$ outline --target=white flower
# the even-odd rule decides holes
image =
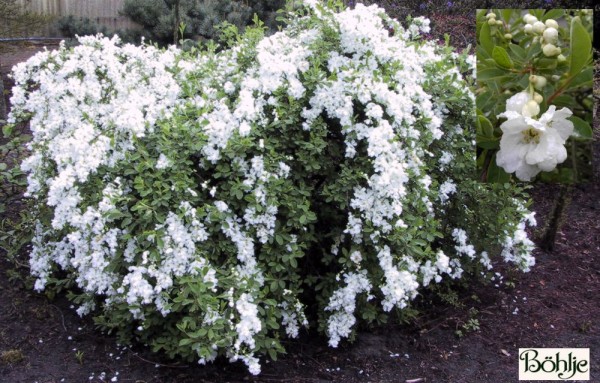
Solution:
[[[574,127],[572,122],[566,119],[573,114],[568,108],[563,108],[557,111],[553,105],[537,120],[525,115],[518,116],[512,111],[508,111],[508,102],[506,112],[498,116],[510,118],[500,126],[503,132],[499,151],[496,159],[497,165],[503,168],[507,173],[516,173],[517,178],[527,182],[541,171],[550,171],[567,158],[567,152],[564,146],[567,139],[573,132]]]
[[[157,169],[165,169],[171,166],[171,161],[162,153],[161,152],[157,161],[156,166]]]
[[[548,19],[545,21],[545,25],[549,28],[559,29],[558,28],[558,23],[553,19]]]
[[[533,24],[533,30],[534,32],[539,34],[543,33],[546,28],[545,24],[539,21],[538,21]]]
[[[552,27],[548,27],[550,28],[545,29],[543,33],[543,37],[546,42],[550,44],[555,44],[558,40],[558,30]]]
[[[547,44],[542,48],[544,56],[551,57],[556,56],[560,54],[561,54],[561,48],[554,46],[556,45],[551,44]]]
[[[506,108],[505,112],[499,115],[499,117],[505,117],[510,120],[511,119],[521,117],[523,116],[528,117],[536,116],[539,112],[539,105],[533,100],[532,100],[530,95],[527,91],[523,91],[516,94],[507,100]]]

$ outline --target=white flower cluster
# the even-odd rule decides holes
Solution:
[[[540,42],[542,45],[542,50],[544,55],[550,57],[561,56],[561,48],[557,47],[559,35],[558,29],[559,27],[558,23],[553,19],[548,19],[544,22],[538,20],[537,17],[527,12],[523,17],[524,24],[523,29],[526,34],[534,35],[533,42]],[[564,59],[564,56],[558,60]]]
[[[356,321],[354,314],[356,306],[356,296],[362,293],[370,293],[372,286],[366,275],[366,271],[357,272],[353,272],[345,274],[344,279],[346,286],[335,291],[325,309],[329,311],[335,311],[329,318],[328,323],[327,332],[329,336],[329,345],[333,347],[337,347],[342,337],[348,337]]]

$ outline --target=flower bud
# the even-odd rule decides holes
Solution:
[[[545,25],[549,28],[559,29],[558,28],[558,23],[553,19],[549,19],[545,21]]]
[[[524,22],[528,24],[533,24],[539,20],[534,16],[530,14],[525,14],[523,18]]]
[[[561,63],[566,62],[566,57],[564,55],[560,54],[557,57],[558,62]]]
[[[536,92],[535,91],[534,96],[533,100],[538,104],[541,104],[543,101],[543,96],[540,94]]]
[[[502,26],[503,24],[504,23],[500,20],[496,20],[496,25],[498,26]]]
[[[556,75],[552,75],[554,76],[551,76],[552,81],[556,81],[555,82],[560,80],[560,76]]]
[[[526,117],[533,117],[539,114],[540,110],[539,104],[534,100],[530,100],[523,106],[522,111],[522,115]]]
[[[533,32],[533,28],[531,24],[528,24],[524,25],[524,32],[528,34],[531,34]]]
[[[539,21],[536,21],[533,25],[533,31],[538,34],[539,34],[543,33],[546,28],[545,24]]]
[[[513,34],[508,33],[507,32],[504,36],[505,39],[510,40],[511,40],[513,36],[511,35]]]
[[[494,19],[496,18],[496,14],[492,12],[488,13],[485,17],[489,20],[490,19]]]
[[[530,77],[530,81],[534,86],[535,88],[539,90],[543,88],[547,83],[547,79],[543,76],[539,76],[533,75],[531,76]]]
[[[543,31],[543,36],[544,39],[547,43],[554,44],[558,41],[558,30],[552,27],[549,27]]]
[[[496,24],[496,19],[494,18],[490,18],[487,23],[491,26],[497,25]]]
[[[548,57],[553,57],[558,55],[561,53],[561,49],[552,44],[546,44],[543,48],[543,54]]]

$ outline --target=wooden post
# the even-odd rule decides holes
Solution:
[[[173,44],[177,46],[178,41],[178,37],[180,20],[180,0],[175,0],[174,5],[174,17],[173,38]]]
[[[5,100],[4,89],[4,84],[2,76],[0,76],[0,122],[0,126],[3,126],[7,118],[7,112]],[[1,61],[0,63],[0,69],[1,67]]]

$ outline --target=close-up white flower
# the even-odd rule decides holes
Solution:
[[[507,173],[515,173],[520,180],[529,181],[541,171],[551,171],[559,164],[565,161],[567,154],[565,142],[573,133],[574,127],[573,123],[566,119],[573,114],[567,107],[556,111],[556,106],[551,105],[545,113],[537,120],[526,113],[519,114],[515,110],[522,104],[524,91],[507,100],[507,111],[497,116],[508,118],[505,122],[500,125],[503,133],[500,143],[500,150],[497,154],[496,161],[498,166],[502,167]]]

